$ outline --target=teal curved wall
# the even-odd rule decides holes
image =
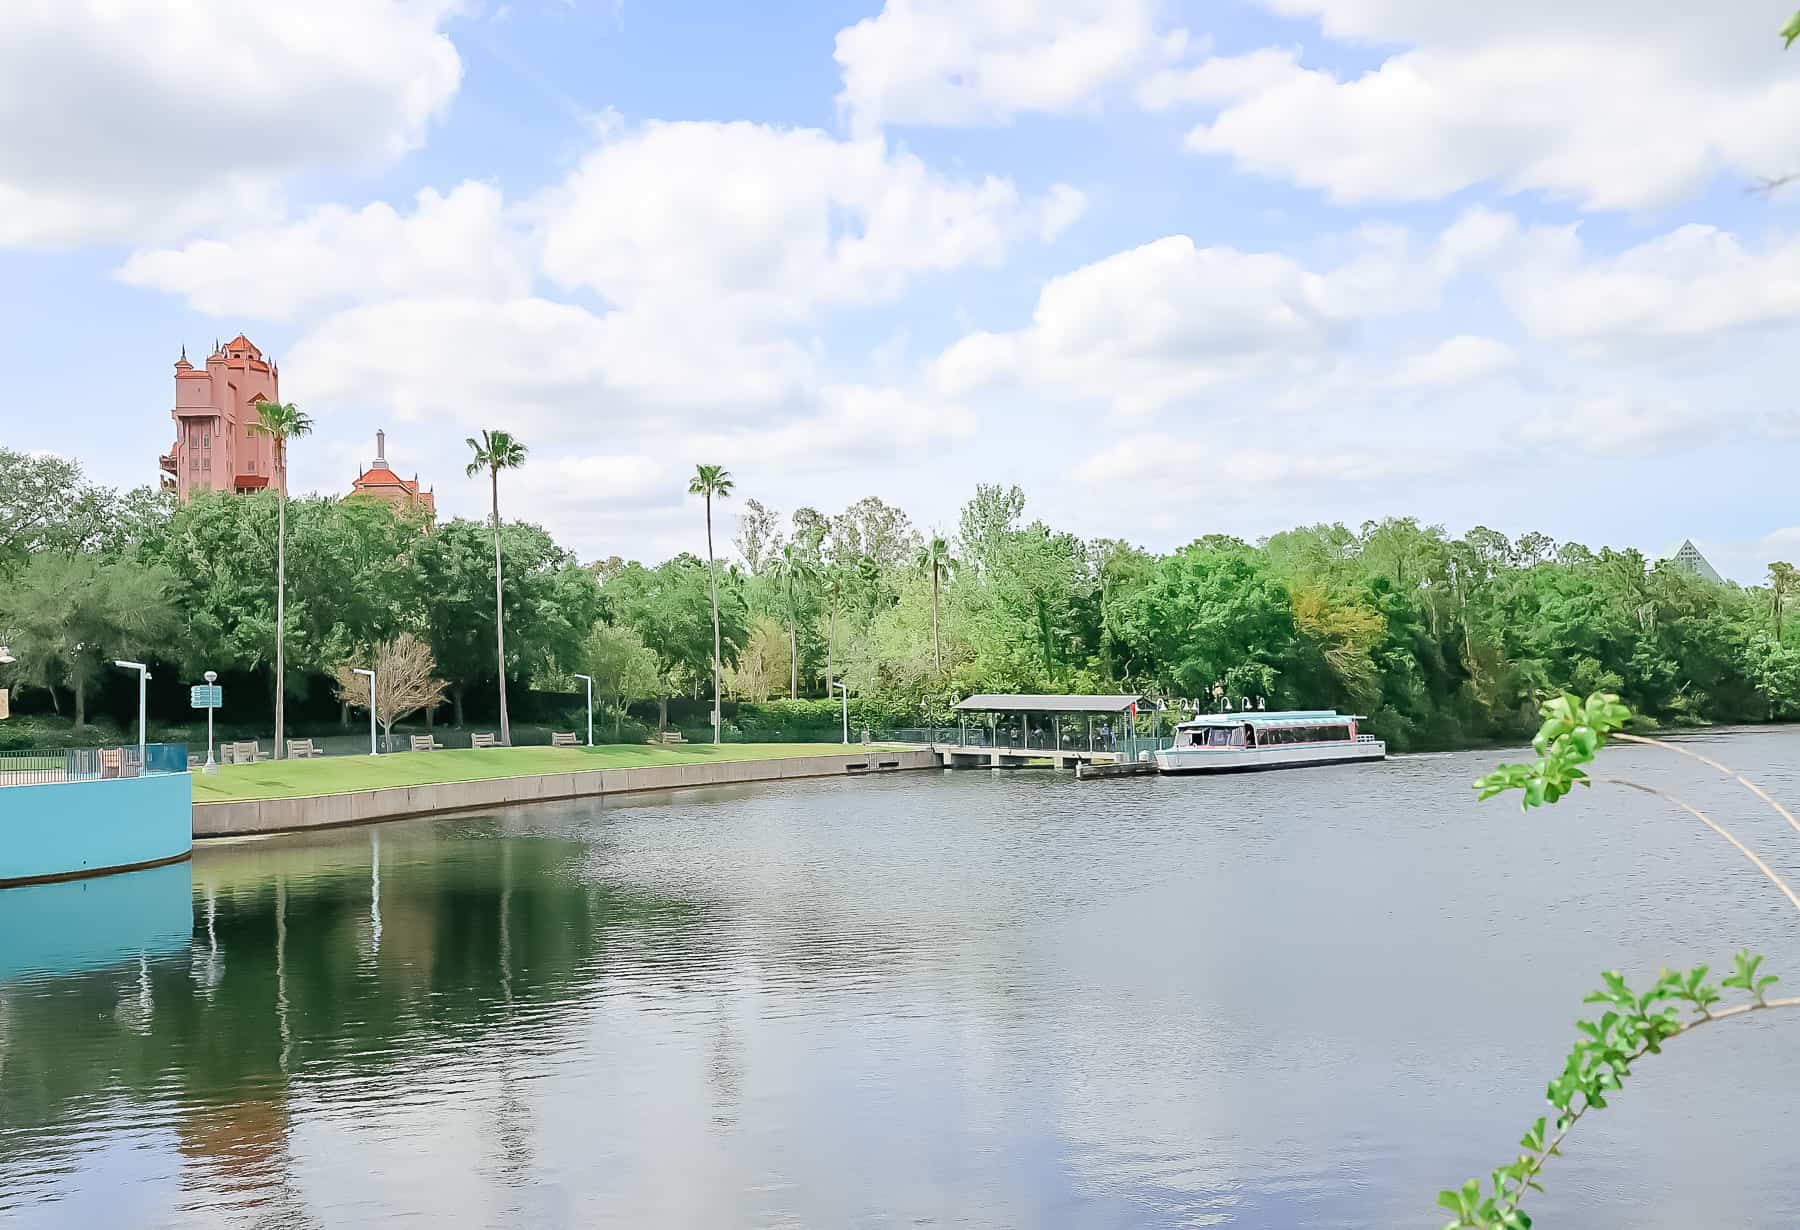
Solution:
[[[15,887],[0,892],[0,990],[12,979],[57,976],[115,966],[143,955],[160,956],[182,951],[190,945],[194,926],[192,862],[185,861],[145,870],[56,883]]]
[[[116,779],[0,787],[0,883],[93,873],[180,858],[192,851],[192,800],[190,778],[186,772]]]

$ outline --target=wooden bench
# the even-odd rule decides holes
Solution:
[[[121,749],[114,748],[102,749],[99,754],[100,768],[100,776],[104,779],[112,779],[124,776],[123,753]]]
[[[497,736],[493,733],[476,733],[471,736],[471,746],[476,749],[487,748],[495,748],[499,746]]]
[[[572,747],[579,746],[579,742],[575,732],[552,732],[550,744],[554,747]]]
[[[687,742],[684,735],[679,730],[666,730],[658,734],[656,741],[663,744],[683,744]]]
[[[424,752],[436,750],[443,750],[444,745],[435,741],[432,735],[411,735],[410,740],[410,751],[415,752]]]
[[[287,758],[292,759],[300,759],[320,757],[324,755],[323,751],[315,745],[313,740],[308,738],[288,739],[287,744]]]
[[[257,763],[263,758],[258,741],[238,741],[222,744],[222,763],[240,765]]]

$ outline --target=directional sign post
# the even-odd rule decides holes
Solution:
[[[191,707],[195,709],[206,709],[208,717],[208,747],[207,758],[202,771],[207,774],[217,773],[217,765],[214,759],[214,711],[222,707],[222,688],[216,684],[217,672],[207,671],[204,675],[207,684],[191,686]]]

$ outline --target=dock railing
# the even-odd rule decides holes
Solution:
[[[95,748],[0,751],[0,786],[49,784],[183,773],[189,772],[188,751],[185,743],[146,744],[141,760],[137,744]]]

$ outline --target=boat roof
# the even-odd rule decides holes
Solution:
[[[1309,711],[1243,711],[1201,715],[1192,720],[1180,723],[1179,727],[1233,725],[1249,724],[1260,727],[1302,726],[1345,723],[1356,720],[1357,715],[1341,714],[1334,710],[1313,710]]]

